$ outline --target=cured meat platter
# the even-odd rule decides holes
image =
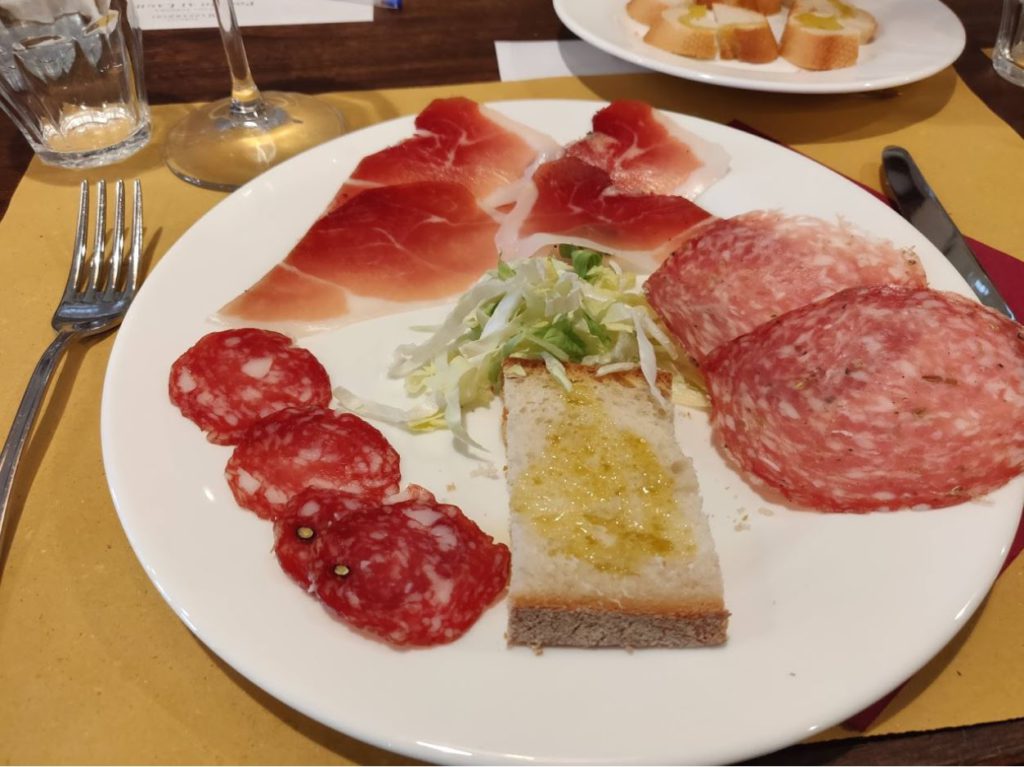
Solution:
[[[203,441],[168,400],[168,372],[179,355],[203,335],[220,328],[213,315],[279,263],[328,205],[361,157],[399,142],[411,133],[412,118],[403,118],[340,138],[268,172],[219,204],[180,239],[151,274],[116,340],[103,393],[102,426],[104,461],[117,512],[138,558],[172,609],[207,646],[254,683],[308,716],[357,738],[408,756],[437,762],[647,763],[736,761],[790,744],[846,718],[905,680],[962,628],[991,586],[1016,528],[1024,495],[1021,477],[975,501],[936,510],[830,515],[799,510],[761,495],[744,481],[713,446],[705,412],[677,410],[676,436],[695,467],[721,566],[731,618],[728,643],[718,648],[646,651],[508,648],[505,641],[505,609],[499,601],[458,641],[428,649],[399,651],[348,629],[312,599],[303,599],[276,563],[270,526],[237,506],[223,475],[230,449]],[[701,207],[722,218],[761,208],[847,221],[916,253],[933,288],[971,295],[962,280],[929,243],[887,207],[823,166],[761,139],[689,116],[667,115],[671,121],[729,152],[731,171],[697,198]],[[441,502],[454,504],[499,543],[509,540],[499,402],[467,414],[467,427],[484,451],[466,451],[445,431],[411,433],[387,424],[376,424],[402,457],[402,479],[431,489]],[[402,382],[386,375],[395,349],[422,336],[416,328],[441,322],[448,306],[432,306],[373,318],[298,339],[321,362],[336,385],[397,407],[408,403]],[[492,104],[494,110],[565,143],[586,134],[599,102],[523,101]],[[183,290],[191,296],[184,313],[179,308]]]

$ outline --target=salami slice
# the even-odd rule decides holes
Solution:
[[[712,425],[716,438],[747,477],[775,489],[796,504],[826,511],[862,511],[955,505],[999,487],[1024,470],[1024,328],[992,310],[957,295],[924,289],[870,287],[848,289],[824,300],[789,313],[719,348],[707,361],[706,370],[712,401]]]
[[[784,313],[850,287],[887,284],[923,287],[927,284],[924,271],[913,252],[867,236],[846,224],[834,224],[808,216],[792,216],[770,211],[754,211],[724,220],[715,221],[696,233],[651,275],[644,287],[648,300],[678,342],[699,362],[720,345]]]
[[[257,422],[247,433],[235,449],[227,465],[226,478],[237,502],[263,518],[275,519],[283,515],[293,497],[306,488],[331,489],[378,499],[397,491],[400,478],[400,458],[386,438],[376,429],[357,416],[323,408],[311,409],[288,408]]]
[[[237,444],[245,433],[256,421],[287,407],[326,407],[331,401],[331,385],[325,369],[309,351],[295,346],[290,338],[279,333],[251,328],[242,328],[207,334],[177,359],[172,366],[169,381],[170,398],[183,414],[202,429],[211,443],[227,445]]]
[[[346,514],[335,521],[318,539],[315,549],[314,587],[320,600],[349,624],[396,646],[425,646],[448,643],[463,635],[508,584],[510,561],[509,548],[492,540],[456,507],[421,496]]]
[[[379,503],[363,497],[328,489],[307,488],[292,499],[275,523],[275,552],[283,570],[302,587],[307,589],[311,586],[313,568],[315,561],[314,548],[320,536],[339,518],[356,510],[379,507]]]

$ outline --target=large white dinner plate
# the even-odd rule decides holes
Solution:
[[[644,67],[682,78],[738,88],[767,91],[802,93],[840,93],[868,91],[899,86],[929,77],[954,62],[965,46],[965,32],[959,19],[939,0],[858,0],[856,5],[872,13],[879,23],[877,38],[871,43],[861,47],[857,63],[853,67],[821,72],[803,70],[781,58],[769,64],[752,64],[735,61],[715,60],[705,61],[676,55],[645,43],[642,37],[648,28],[629,18],[625,11],[626,0],[554,0],[554,9],[564,24],[579,37],[610,54]],[[786,12],[769,17],[777,38],[781,37]]]
[[[1011,539],[1024,496],[1020,479],[976,503],[927,512],[830,515],[784,509],[759,497],[712,450],[707,418],[695,411],[677,415],[681,443],[695,463],[723,569],[727,606],[733,613],[727,645],[713,649],[640,651],[548,649],[541,655],[504,644],[505,604],[494,605],[460,641],[435,649],[398,651],[349,631],[290,581],[275,563],[271,526],[235,505],[222,474],[230,449],[212,445],[168,402],[167,375],[174,358],[216,326],[208,316],[282,258],[312,222],[360,157],[409,135],[412,121],[406,117],[340,138],[263,175],[213,208],[178,241],[148,277],[119,334],[110,361],[102,403],[102,443],[108,479],[122,524],[142,565],[175,612],[213,651],[256,684],[303,713],[362,740],[414,757],[443,762],[712,762],[736,760],[787,745],[838,722],[899,684],[938,651],[966,621],[989,589]],[[714,123],[673,115],[684,126],[728,149],[733,168],[700,202],[720,216],[763,207],[845,219],[918,251],[934,286],[966,293],[966,286],[938,253],[891,210],[841,177],[791,151]],[[504,461],[496,407],[471,416],[469,429],[491,452],[481,461],[459,454],[447,433],[412,435],[382,426],[402,457],[404,479],[424,485],[460,507],[494,537],[507,542],[507,495],[499,469]],[[384,375],[393,347],[417,337],[410,327],[441,317],[442,308],[392,316],[302,340],[324,363],[335,382],[355,391],[400,403],[402,386]],[[597,102],[523,101],[496,104],[498,110],[566,142],[585,133]]]

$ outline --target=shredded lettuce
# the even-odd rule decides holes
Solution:
[[[486,404],[500,391],[502,366],[509,357],[542,360],[550,373],[568,390],[572,386],[565,372],[565,363],[594,365],[600,375],[639,367],[658,401],[668,407],[656,384],[658,366],[678,362],[676,349],[654,318],[633,273],[624,272],[598,251],[561,244],[557,257],[536,258],[514,264],[501,262],[460,299],[449,315],[423,342],[398,347],[389,375],[404,379],[407,392],[422,401],[416,409],[379,408],[343,390],[339,398],[344,406],[410,429],[448,428],[461,443],[478,447],[465,430],[462,417],[466,410]],[[700,401],[699,391],[690,400]]]

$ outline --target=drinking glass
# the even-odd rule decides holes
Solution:
[[[993,64],[996,72],[1006,79],[1018,85],[1024,85],[1024,0],[1004,0],[1000,26],[993,52]]]
[[[18,127],[43,163],[72,168],[86,168],[122,160],[146,144],[150,136],[150,121],[142,68],[142,41],[131,0],[0,0],[0,107]]]
[[[341,134],[344,130],[344,119],[332,106],[304,94],[269,91],[261,94],[251,75],[232,0],[213,0],[232,80],[231,97],[214,102],[191,113],[171,128],[165,146],[165,160],[171,171],[184,180],[205,188],[231,191],[269,168],[302,151]]]

